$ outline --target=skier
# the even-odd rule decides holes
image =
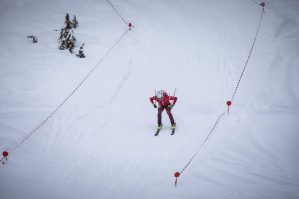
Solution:
[[[162,127],[161,116],[164,109],[166,109],[166,111],[168,115],[171,122],[172,127],[173,131],[176,127],[176,124],[172,115],[171,110],[175,104],[177,100],[177,97],[173,96],[169,96],[165,91],[161,90],[159,90],[156,94],[156,96],[151,97],[150,100],[154,107],[155,108],[157,108],[156,102],[155,104],[154,101],[158,102],[158,129],[159,131]],[[170,102],[171,100],[172,102],[172,103]]]

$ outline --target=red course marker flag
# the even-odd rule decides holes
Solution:
[[[131,30],[133,26],[132,27],[132,23],[130,23],[128,24],[129,30]]]
[[[231,101],[227,101],[226,105],[227,103],[227,106],[231,106],[232,102]]]
[[[175,172],[174,177],[176,178],[175,183],[175,188],[177,185],[177,179],[180,175],[180,172]]]
[[[4,152],[2,153],[5,158],[10,154],[6,151],[2,151]]]
[[[231,101],[227,101],[226,103],[228,107],[228,112],[229,114],[229,109],[232,103]]]
[[[2,156],[3,154],[3,158],[1,158],[1,161],[4,166],[5,162],[6,161],[8,160],[7,157],[9,154],[7,151],[3,151]],[[2,160],[3,160],[3,161],[2,162]]]

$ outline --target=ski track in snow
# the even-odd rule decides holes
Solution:
[[[131,71],[132,66],[130,65],[128,69],[127,74],[126,73],[119,85],[114,94],[109,101],[109,105],[110,103],[111,105],[116,98],[121,89],[124,85],[127,79],[130,77]]]

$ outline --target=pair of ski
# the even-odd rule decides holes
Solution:
[[[158,128],[155,134],[155,136],[158,136],[160,132],[161,128]],[[175,128],[172,128],[171,131],[171,135],[174,135],[175,133]]]

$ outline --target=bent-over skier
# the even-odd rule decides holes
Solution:
[[[159,131],[162,127],[161,116],[165,108],[168,115],[173,129],[176,128],[176,124],[172,115],[171,110],[175,104],[177,100],[177,97],[173,96],[169,96],[165,91],[161,90],[159,90],[156,94],[156,96],[151,97],[150,100],[154,107],[157,108],[157,106],[154,102],[154,101],[158,102],[158,116],[157,114],[158,120],[158,129]],[[170,102],[171,100],[172,102],[172,103]]]

